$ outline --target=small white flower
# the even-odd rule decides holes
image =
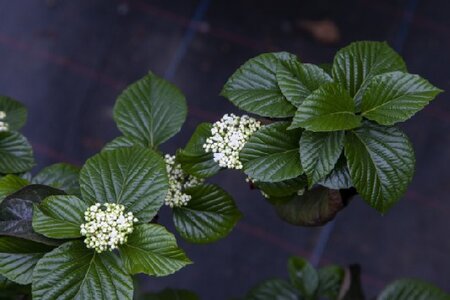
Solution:
[[[185,206],[191,200],[191,196],[184,193],[184,190],[188,188],[197,186],[203,183],[204,180],[191,175],[185,174],[181,167],[181,165],[175,161],[175,157],[168,154],[165,155],[166,168],[169,178],[169,189],[165,199],[165,204],[171,207],[178,207]]]
[[[6,112],[2,111],[0,111],[0,132],[5,132],[9,131],[9,124],[7,122],[3,121],[6,117]]]
[[[208,138],[203,146],[206,152],[213,153],[213,158],[221,167],[233,169],[242,169],[242,164],[239,159],[239,153],[245,145],[251,135],[259,129],[261,125],[259,121],[246,115],[239,117],[233,114],[225,114],[220,121],[214,123],[211,132],[212,136]]]
[[[125,213],[125,208],[123,205],[112,203],[108,203],[102,204],[98,203],[91,206],[85,211],[85,219],[86,223],[82,224],[80,230],[80,234],[86,237],[84,241],[87,247],[94,249],[99,253],[106,251],[111,251],[127,241],[127,236],[133,232],[133,224],[138,221],[131,212]]]

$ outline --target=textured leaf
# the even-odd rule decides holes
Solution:
[[[98,299],[119,300],[133,299],[133,284],[131,276],[127,274],[121,261],[113,252],[104,252],[98,255],[95,251],[87,249],[82,241],[72,241],[64,244],[51,252],[46,254],[39,262],[34,270],[33,279],[33,300],[63,300],[67,299],[86,300],[90,299],[94,300]]]
[[[300,130],[287,131],[288,122],[277,122],[262,127],[252,135],[240,153],[240,159],[244,167],[244,172],[254,180],[269,182],[278,182],[297,177],[303,173],[303,170],[300,163],[299,150],[299,142],[301,134]]]
[[[352,43],[348,46],[338,51],[334,59],[332,70],[333,79],[345,88],[349,92],[350,96],[354,98],[357,108],[359,108],[362,96],[368,84],[374,76],[385,73],[395,71],[402,71],[406,72],[406,67],[402,58],[391,48],[384,42],[361,41]]]
[[[252,289],[247,295],[245,299],[248,300],[299,300],[298,293],[296,290],[291,284],[284,280],[278,279],[271,279],[273,280],[268,280],[261,283]]]
[[[84,214],[88,207],[88,205],[83,201],[74,196],[49,196],[39,205],[35,205],[32,222],[33,229],[38,233],[50,238],[61,239],[77,238],[81,236],[80,231],[80,227],[84,222]]]
[[[213,153],[206,153],[203,148],[203,145],[208,137],[211,136],[211,132],[212,124],[208,123],[201,123],[196,129],[185,148],[177,152],[177,160],[181,165],[182,169],[187,173],[202,178],[211,177],[220,171],[220,166],[213,159]]]
[[[168,189],[168,181],[165,163],[161,156],[151,150],[139,147],[130,147],[128,148],[122,148],[111,151],[106,151],[96,155],[88,160],[82,169],[80,175],[80,184],[83,200],[92,205],[96,203],[118,203],[124,205],[127,211],[130,211],[143,223],[151,221],[163,203]]]
[[[15,192],[28,185],[29,181],[18,176],[11,174],[0,178],[0,202],[7,196],[14,193]]]
[[[388,285],[379,296],[377,299],[380,300],[412,300],[410,299],[419,300],[450,300],[450,295],[441,290],[435,286],[429,283],[414,279],[402,279],[394,282]]]
[[[319,277],[317,272],[313,266],[309,262],[304,259],[297,257],[291,257],[288,262],[288,268],[290,276],[290,279],[293,284],[301,293],[305,299],[314,299],[319,285]]]
[[[289,117],[294,115],[295,111],[295,107],[285,99],[278,85],[276,75],[277,67],[279,62],[295,58],[294,56],[285,52],[278,53],[269,53],[263,54],[249,60],[243,65],[229,78],[222,91],[221,95],[225,97],[242,110],[266,117]]]
[[[0,121],[6,122],[9,126],[9,130],[16,131],[20,129],[25,125],[27,117],[27,110],[24,105],[17,101],[11,98],[4,96],[0,96],[0,111],[6,112],[6,118]]]
[[[295,196],[290,198],[289,201],[281,201],[275,204],[275,206],[278,216],[283,220],[293,225],[302,226],[318,226],[323,225],[332,220],[335,216],[344,206],[342,199],[340,195],[339,191],[329,189],[322,187],[317,187],[305,192],[302,196]]]
[[[319,293],[318,291],[319,296],[324,297],[328,299],[337,299],[344,279],[345,274],[345,270],[339,266],[331,265],[322,268],[318,270],[319,280]]]
[[[0,134],[0,173],[8,174],[9,173],[18,173],[25,172],[29,170],[34,166],[34,162],[33,153],[31,146],[27,140],[24,136],[17,132],[4,132]]]
[[[123,136],[119,136],[111,141],[105,145],[102,151],[108,151],[115,150],[119,148],[129,147],[138,146],[146,147],[146,145],[142,142],[134,138],[130,137]]]
[[[414,75],[401,72],[392,72],[376,76],[371,80],[363,96],[361,110],[364,117],[383,125],[390,125],[407,120],[419,111],[438,95],[442,91],[432,85],[426,80],[417,75]]]
[[[292,59],[279,62],[276,75],[279,86],[283,94],[290,103],[297,107],[299,107],[304,100],[315,90],[325,83],[332,81],[331,77],[322,69],[315,65],[311,64],[302,64],[296,59]]]
[[[32,280],[33,269],[40,258],[47,252],[52,251],[52,247],[31,241],[13,237],[0,236],[0,274],[13,281],[19,284],[25,285],[26,284],[30,284]]]
[[[307,180],[305,176],[300,176],[298,177],[279,182],[259,182],[261,181],[254,182],[257,188],[261,189],[265,194],[276,197],[283,197],[288,196],[294,194],[303,189],[307,186]]]
[[[142,224],[135,227],[133,233],[129,235],[127,243],[120,247],[120,252],[126,268],[131,274],[143,273],[155,276],[165,276],[174,273],[183,267],[192,263],[183,251],[177,245],[175,237],[162,226],[155,224]]]
[[[79,175],[80,169],[77,167],[69,164],[63,163],[58,163],[47,167],[43,169],[33,178],[32,182],[38,184],[48,185],[61,190],[64,190],[67,194],[80,195],[79,180]]]
[[[140,300],[200,300],[200,298],[193,292],[187,290],[167,288],[159,292],[155,293],[146,294],[138,298]]]
[[[319,181],[317,183],[325,187],[338,190],[341,189],[347,189],[352,187],[353,185],[347,165],[345,158],[342,155],[336,164],[333,170],[326,177]]]
[[[344,137],[345,135],[343,131],[327,132],[318,132],[304,131],[300,141],[300,151],[301,163],[308,177],[309,186],[311,186],[323,178],[332,171],[342,152],[344,145]]]
[[[0,235],[16,237],[50,245],[57,245],[61,243],[56,240],[49,239],[39,234],[35,233],[32,227],[33,205],[39,203],[48,196],[55,195],[63,195],[64,192],[53,188],[41,185],[30,185],[5,198],[0,205]]]
[[[187,189],[185,192],[192,197],[186,206],[177,207],[173,209],[173,217],[176,229],[184,239],[190,242],[197,243],[210,243],[222,238],[229,234],[241,216],[231,196],[217,186],[208,184]]]
[[[187,108],[184,96],[177,87],[165,80],[151,73],[128,87],[118,98],[114,108],[114,118],[120,131],[126,136],[134,138],[151,147],[155,147],[164,142],[177,133],[181,128],[186,118],[187,112]]]
[[[369,122],[365,122],[364,126],[347,134],[345,144],[345,153],[353,184],[362,198],[366,201],[373,207],[381,212],[386,212],[405,192],[413,176],[415,164],[414,152],[408,137],[395,127],[385,127]]]
[[[335,83],[328,83],[323,85],[312,93],[299,107],[289,128],[303,128],[307,130],[318,132],[323,131],[331,131],[346,130],[359,127],[361,123],[361,116],[356,115],[354,102],[347,92],[340,86]]]

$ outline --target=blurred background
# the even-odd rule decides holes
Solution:
[[[151,70],[175,83],[186,95],[190,111],[183,131],[162,147],[170,154],[184,145],[197,125],[203,121],[215,121],[225,112],[238,112],[230,103],[218,95],[223,84],[239,65],[260,53],[283,50],[297,54],[303,62],[320,63],[331,62],[337,49],[355,40],[385,40],[403,55],[411,73],[418,73],[442,89],[450,90],[450,2],[446,0],[311,0],[307,1],[231,0],[106,0],[102,1],[36,0],[7,1],[0,1],[0,93],[23,101],[29,107],[29,120],[24,132],[34,146],[39,168],[49,164],[62,161],[82,165],[87,158],[99,151],[104,143],[119,135],[112,119],[112,106],[121,90]],[[415,147],[417,160],[416,175],[406,195],[390,212],[382,216],[357,197],[332,223],[322,228],[305,229],[283,223],[258,192],[249,190],[242,175],[231,171],[223,172],[214,179],[234,196],[244,216],[230,236],[212,245],[191,245],[179,241],[195,263],[170,277],[141,279],[141,288],[150,291],[170,287],[192,289],[205,299],[223,299],[242,295],[257,282],[274,276],[287,277],[286,262],[290,255],[303,256],[320,265],[333,262],[338,264],[361,263],[364,288],[373,297],[389,282],[399,277],[423,278],[450,292],[450,200],[450,106],[448,94],[444,93],[404,126]],[[159,222],[173,229],[170,212],[164,209]]]

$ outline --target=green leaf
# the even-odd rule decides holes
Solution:
[[[391,48],[384,42],[361,41],[352,43],[348,46],[338,51],[334,59],[332,70],[333,79],[342,86],[349,92],[350,96],[354,98],[357,108],[359,108],[362,96],[368,84],[374,76],[394,71],[400,71],[407,72],[406,67],[402,58]]]
[[[288,268],[292,284],[299,290],[305,299],[315,299],[316,292],[319,286],[319,277],[317,272],[313,266],[309,262],[304,259],[297,257],[291,257],[288,262]]]
[[[252,289],[247,295],[245,299],[248,300],[299,300],[298,294],[295,288],[291,284],[284,280],[278,279],[273,279],[271,280],[267,280],[261,283]]]
[[[331,265],[322,268],[318,270],[319,280],[319,291],[318,293],[320,297],[325,297],[328,299],[337,299],[344,279],[345,274],[345,270],[341,267],[335,265]]]
[[[167,81],[151,73],[145,77],[130,85],[118,98],[114,108],[114,118],[120,131],[126,136],[134,138],[151,147],[156,147],[170,138],[178,132],[186,119],[187,109],[185,98],[181,91],[175,86]]]
[[[328,83],[323,85],[318,89],[311,93],[309,97],[305,99],[298,109],[295,115],[292,123],[289,129],[300,127],[313,132],[347,130],[361,126],[361,116],[355,114],[355,105],[352,99],[344,88],[335,83]]]
[[[155,293],[146,294],[138,298],[140,300],[200,300],[200,298],[193,292],[187,290],[167,288],[159,292]]]
[[[31,283],[32,279],[33,270],[37,262],[43,257],[45,253],[50,251],[54,248],[42,244],[31,241],[13,237],[4,236],[0,236],[0,274],[4,276],[10,280],[23,285]]]
[[[301,134],[300,130],[287,131],[288,122],[277,122],[262,127],[252,135],[240,153],[240,159],[243,164],[245,173],[255,180],[266,182],[278,182],[297,177],[304,172],[300,163],[299,148],[299,142]]]
[[[276,75],[277,67],[279,62],[289,60],[296,56],[283,52],[269,53],[263,54],[249,60],[244,64],[229,78],[222,91],[221,95],[227,98],[235,105],[242,110],[266,117],[289,117],[294,115],[295,111],[295,107],[285,99],[278,85]]]
[[[108,143],[103,147],[102,151],[108,151],[115,150],[119,148],[129,147],[138,146],[146,147],[145,144],[138,140],[134,138],[125,136],[119,136]]]
[[[282,197],[289,196],[298,192],[299,191],[304,189],[307,185],[307,180],[305,176],[300,176],[298,177],[279,182],[262,182],[258,181],[254,182],[255,186],[270,196],[277,197]]]
[[[61,195],[65,194],[64,192],[47,186],[39,185],[30,185],[5,198],[0,205],[0,235],[16,237],[25,239],[49,245],[59,245],[60,241],[49,239],[35,232],[32,227],[33,205],[39,203],[48,196],[55,195]]]
[[[317,89],[323,84],[332,81],[331,77],[322,69],[315,65],[311,64],[301,64],[298,59],[292,59],[279,62],[276,75],[279,87],[288,101],[296,107],[299,107],[302,103],[313,91]]]
[[[131,211],[142,223],[150,222],[164,202],[165,196],[168,189],[168,180],[166,170],[166,164],[160,155],[151,150],[134,146],[136,147],[122,148],[111,151],[102,152],[89,159],[81,170],[80,177],[80,185],[83,200],[92,205],[96,203],[118,203],[124,205],[127,211]]]
[[[47,185],[51,186],[58,189],[63,190],[69,194],[80,195],[79,180],[79,175],[80,169],[77,167],[69,164],[63,163],[58,163],[49,166],[43,169],[32,179],[32,183]]]
[[[24,136],[17,132],[4,132],[0,134],[0,173],[8,174],[9,173],[18,173],[25,172],[31,169],[35,164],[33,156],[33,152],[31,146],[27,140]]]
[[[331,173],[321,180],[317,182],[318,184],[328,188],[337,190],[342,189],[348,189],[354,186],[351,179],[350,174],[345,157],[342,155],[340,159],[339,159]]]
[[[131,276],[127,274],[121,260],[112,252],[104,252],[98,255],[95,251],[87,249],[82,241],[72,241],[64,244],[44,256],[37,264],[33,276],[33,291],[32,295],[34,300],[63,300],[67,299],[86,300],[90,299],[94,300],[98,299],[119,300],[133,299],[133,284]]]
[[[220,166],[213,159],[213,153],[206,153],[203,148],[203,145],[208,137],[211,136],[211,132],[212,124],[208,123],[201,123],[196,129],[188,143],[184,149],[178,151],[176,158],[181,165],[183,171],[191,175],[202,178],[211,177],[220,171]]]
[[[307,191],[302,196],[296,195],[287,200],[279,201],[275,201],[275,208],[277,213],[280,218],[290,224],[298,226],[320,226],[325,224],[334,218],[335,216],[344,206],[340,193],[336,190],[332,190],[319,186]]]
[[[183,267],[192,263],[183,251],[177,245],[175,237],[162,226],[155,224],[142,224],[135,227],[133,233],[128,236],[128,242],[120,247],[120,252],[126,268],[131,274],[143,273],[155,276],[166,276],[174,273]]]
[[[345,135],[343,131],[327,132],[318,132],[304,131],[300,141],[300,151],[301,163],[308,177],[308,182],[310,187],[323,178],[332,171],[342,152],[344,145],[344,137]]]
[[[4,96],[0,96],[0,111],[6,112],[6,118],[0,121],[6,122],[9,126],[9,130],[13,131],[17,131],[25,125],[27,117],[27,110],[24,105],[17,101],[11,98]]]
[[[190,188],[184,192],[192,197],[186,206],[176,207],[173,210],[173,217],[175,226],[177,230],[183,238],[190,242],[197,243],[210,243],[222,238],[229,234],[241,216],[231,196],[219,187],[214,185],[207,184]]]
[[[0,202],[6,197],[11,194],[15,192],[28,185],[29,181],[13,174],[10,174],[0,178]]]
[[[371,80],[363,96],[361,108],[362,112],[362,116],[383,125],[392,125],[398,122],[405,121],[422,109],[442,91],[431,84],[426,80],[417,75],[400,72],[393,72],[376,76]]]
[[[37,232],[49,238],[62,239],[77,238],[81,237],[80,231],[80,227],[84,222],[84,214],[88,207],[88,205],[83,201],[74,196],[49,196],[39,205],[35,205],[32,222],[33,229]]]
[[[364,126],[347,134],[345,144],[345,153],[353,184],[363,199],[373,207],[383,213],[387,211],[405,192],[413,177],[415,164],[414,152],[408,137],[395,127],[385,127],[365,121]]]
[[[450,300],[450,295],[433,285],[429,283],[414,279],[400,279],[388,285],[379,296],[377,299],[380,300],[408,300],[412,299],[417,300],[427,300],[431,299],[436,300]]]

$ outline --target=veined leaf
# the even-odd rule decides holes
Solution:
[[[126,147],[141,146],[145,148],[146,146],[143,142],[131,137],[123,136],[119,136],[106,144],[103,148],[102,151],[106,151],[117,150],[115,149]]]
[[[192,197],[186,206],[177,207],[173,209],[173,217],[176,229],[184,239],[190,242],[197,243],[210,243],[222,238],[229,234],[241,216],[231,196],[223,190],[215,185],[206,184],[188,189],[184,192]]]
[[[304,259],[297,257],[290,257],[288,264],[288,268],[290,276],[291,281],[296,288],[300,291],[304,299],[314,299],[318,289],[319,285],[319,277],[317,272],[313,266],[309,262]]]
[[[31,146],[27,140],[24,136],[17,132],[4,132],[0,134],[0,173],[8,174],[9,173],[18,173],[25,172],[31,169],[35,164],[33,156],[33,152]]]
[[[168,188],[168,181],[165,162],[160,155],[149,149],[135,146],[135,147],[122,148],[111,151],[105,151],[98,154],[88,160],[82,169],[80,175],[80,184],[83,200],[92,205],[96,203],[116,203],[124,205],[127,211],[131,211],[142,223],[150,222],[162,205],[164,201]]]
[[[316,183],[328,188],[337,190],[342,189],[350,189],[353,185],[348,167],[344,156],[342,155],[340,159],[337,162],[333,170],[326,177]]]
[[[67,300],[71,299],[82,300],[91,300],[101,299],[122,300],[133,299],[133,284],[131,276],[127,273],[120,259],[112,252],[104,252],[99,254],[92,250],[87,249],[82,241],[72,241],[64,244],[52,251],[46,254],[38,263],[34,271],[33,278],[32,295],[35,300]]]
[[[240,159],[244,167],[244,172],[254,180],[266,182],[278,182],[297,177],[303,173],[303,169],[300,163],[299,146],[299,142],[301,134],[300,130],[287,131],[288,122],[277,122],[262,127],[252,135],[240,153]]]
[[[164,142],[177,133],[180,129],[186,118],[187,112],[187,107],[184,96],[180,90],[175,86],[167,81],[151,73],[129,86],[118,98],[114,108],[114,119],[122,133],[126,136],[134,138],[151,147],[155,147]]]
[[[258,181],[254,182],[255,186],[260,189],[265,193],[270,196],[277,197],[282,197],[289,196],[295,194],[306,187],[307,187],[307,177],[302,175],[298,177],[278,182],[264,182]]]
[[[296,107],[299,107],[306,98],[315,90],[325,83],[332,81],[331,77],[322,69],[315,65],[311,64],[301,64],[297,58],[279,62],[276,75],[279,87],[288,101]]]
[[[173,273],[185,266],[192,263],[183,251],[177,245],[175,237],[162,226],[155,224],[142,224],[135,227],[133,233],[128,236],[128,242],[120,247],[120,252],[126,268],[131,274],[143,273],[155,276],[165,276]]]
[[[319,293],[318,291],[319,296],[324,297],[328,299],[338,299],[339,293],[344,280],[345,271],[341,266],[330,265],[319,269],[318,273],[319,277]]]
[[[295,107],[286,100],[278,85],[276,75],[277,67],[279,62],[288,60],[296,57],[291,54],[283,52],[277,53],[269,53],[263,54],[249,60],[244,64],[229,78],[222,91],[221,95],[225,97],[242,110],[266,117],[289,117],[294,115],[295,111]]]
[[[74,196],[49,196],[39,205],[35,205],[34,210],[32,224],[34,230],[39,233],[49,238],[62,239],[76,238],[81,237],[80,231],[80,227],[84,222],[84,214],[88,207],[88,205],[83,201]]]
[[[342,87],[335,83],[328,83],[323,85],[318,89],[311,93],[309,97],[305,99],[298,109],[291,125],[290,129],[300,127],[313,132],[346,130],[359,127],[361,123],[361,116],[355,115],[355,105],[352,98]]]
[[[13,174],[10,174],[0,178],[0,202],[6,197],[11,194],[15,192],[28,185],[29,181],[18,176]]]
[[[249,292],[245,298],[245,300],[298,300],[299,298],[298,292],[296,290],[290,283],[284,280],[278,279],[271,279],[273,280],[268,280],[261,283],[256,286]]]
[[[4,96],[0,96],[0,111],[6,112],[6,118],[1,120],[0,121],[6,122],[9,126],[9,130],[13,131],[17,131],[21,129],[25,125],[27,117],[27,110],[25,106],[19,102],[9,97]]]
[[[300,141],[300,151],[301,163],[308,177],[308,182],[310,187],[323,178],[332,171],[342,152],[344,145],[344,137],[345,135],[343,131],[327,132],[318,132],[304,131]]]
[[[79,180],[79,174],[80,170],[78,167],[65,163],[58,163],[47,167],[43,169],[32,179],[32,183],[39,184],[47,185],[64,191],[69,194],[80,195]]]
[[[388,285],[379,296],[377,299],[380,300],[412,300],[410,299],[419,300],[450,300],[450,295],[441,290],[435,286],[429,283],[414,279],[402,279],[394,282]]]
[[[400,72],[392,72],[376,76],[371,80],[363,96],[361,108],[363,116],[382,125],[390,125],[407,120],[424,107],[442,91],[432,85],[426,80],[417,75]]]
[[[411,182],[414,171],[415,163],[414,152],[408,137],[395,127],[385,127],[369,122],[365,122],[364,126],[348,133],[345,142],[345,153],[353,184],[363,199],[376,209],[383,213],[387,211],[405,192],[409,183]]]

